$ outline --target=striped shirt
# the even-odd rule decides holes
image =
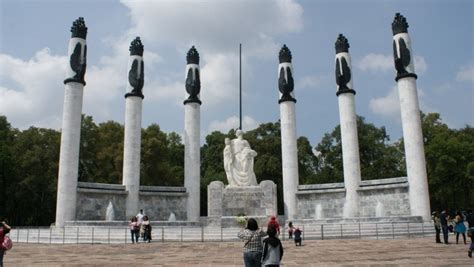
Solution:
[[[245,252],[263,252],[262,237],[266,236],[267,234],[263,231],[259,229],[255,231],[252,231],[247,229],[243,229],[238,233],[238,237],[244,242],[245,242],[243,250]]]

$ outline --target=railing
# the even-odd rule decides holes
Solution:
[[[298,226],[302,231],[302,236],[303,240],[348,239],[383,239],[406,238],[430,236],[434,236],[435,231],[432,223],[394,222],[392,223],[365,223],[343,224],[311,224]],[[14,242],[29,243],[70,244],[105,244],[132,243],[131,238],[130,229],[123,227],[117,227],[80,226],[76,227],[53,227],[49,228],[45,227],[14,227],[10,233],[10,237]],[[234,241],[238,240],[237,235],[241,228],[199,227],[162,227],[154,226],[152,232],[152,242],[181,242]],[[283,240],[288,240],[287,228],[281,230],[280,238]],[[142,237],[139,242],[143,242]]]

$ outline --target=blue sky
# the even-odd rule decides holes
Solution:
[[[393,141],[402,136],[399,106],[393,63],[391,23],[395,13],[399,12],[407,18],[413,49],[421,109],[425,112],[440,112],[444,122],[454,129],[474,124],[474,2],[466,0],[410,1],[254,1],[218,0],[196,1],[120,1],[102,0],[68,1],[0,0],[0,114],[5,115],[14,127],[24,129],[32,125],[60,129],[61,124],[67,49],[72,21],[82,15],[88,27],[88,64],[82,112],[93,116],[96,122],[114,120],[123,123],[129,45],[135,36],[140,36],[144,44],[145,78],[142,126],[157,122],[165,132],[183,132],[183,115],[185,56],[191,45],[195,45],[201,56],[201,134],[202,138],[213,130],[227,131],[238,126],[238,44],[243,43],[243,99],[244,131],[254,128],[260,123],[277,121],[279,117],[277,79],[278,51],[284,43],[292,50],[295,81],[297,135],[307,136],[314,146],[339,123],[338,105],[334,77],[334,43],[338,34],[342,33],[350,40],[356,105],[356,112],[377,126],[385,126]]]

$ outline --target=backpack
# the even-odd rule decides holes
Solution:
[[[12,248],[13,244],[11,240],[8,236],[4,236],[4,239],[2,245],[1,243],[1,248],[5,250],[10,250]]]

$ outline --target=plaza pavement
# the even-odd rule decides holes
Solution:
[[[88,244],[68,245],[30,244],[16,243],[11,251],[4,256],[4,267],[15,266],[141,266],[145,265],[154,266],[243,266],[242,253],[242,242],[168,242],[162,243],[158,241],[148,244]],[[424,238],[379,240],[357,239],[335,240],[311,240],[304,242],[302,247],[295,247],[291,241],[283,241],[285,250],[282,265],[287,266],[403,266],[411,265],[428,266],[474,266],[474,259],[467,257],[468,244],[451,245],[437,244],[431,238]]]

